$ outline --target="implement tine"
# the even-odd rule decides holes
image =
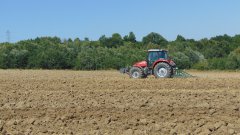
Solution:
[[[176,74],[172,77],[181,78],[185,78],[192,77],[196,77],[182,70],[176,69]]]

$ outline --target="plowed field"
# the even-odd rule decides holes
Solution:
[[[192,75],[196,75],[196,78],[188,78],[182,79],[178,78],[166,79],[155,79],[153,76],[146,79],[130,79],[127,75],[123,75],[116,71],[88,71],[22,70],[0,70],[0,134],[14,134],[18,135],[37,134],[100,134],[110,134],[114,135],[123,134],[129,135],[134,134],[147,134],[151,135],[158,134],[214,134],[218,135],[223,134],[240,134],[240,72],[209,72],[189,71]]]

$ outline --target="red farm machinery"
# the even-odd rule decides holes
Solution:
[[[182,70],[179,70],[176,66],[175,62],[169,58],[167,50],[153,49],[149,49],[148,52],[147,58],[146,60],[135,63],[132,67],[122,68],[120,70],[121,73],[127,73],[130,77],[131,78],[136,78],[134,79],[141,78],[147,78],[148,75],[153,75],[157,78],[163,78],[182,77],[194,77]]]

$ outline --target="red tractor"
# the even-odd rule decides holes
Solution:
[[[157,78],[170,78],[174,76],[176,71],[176,65],[168,56],[168,51],[164,50],[156,49],[151,49],[147,51],[149,52],[148,53],[147,59],[148,60],[135,63],[132,67],[119,69],[121,73],[126,73],[132,78],[145,78],[149,75],[153,75]]]

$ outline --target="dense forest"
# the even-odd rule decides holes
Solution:
[[[137,41],[134,33],[132,31],[127,35],[122,37],[119,33],[115,33],[110,37],[102,36],[96,41],[91,41],[87,38],[82,40],[78,38],[74,39],[67,39],[63,40],[57,37],[42,37],[34,39],[20,41],[16,43],[0,43],[0,68],[5,69],[13,68],[26,69],[63,69],[90,70],[113,69],[118,69],[122,67],[129,66],[137,61],[146,59],[146,50],[154,48],[167,49],[171,57],[180,69],[187,69],[191,68],[194,69],[207,70],[218,69],[222,70],[227,69],[233,70],[240,69],[240,35],[236,35],[232,37],[227,35],[213,37],[209,39],[205,38],[198,41],[191,39],[186,39],[182,36],[178,35],[175,41],[168,41],[161,35],[153,32],[143,37],[142,41]]]

